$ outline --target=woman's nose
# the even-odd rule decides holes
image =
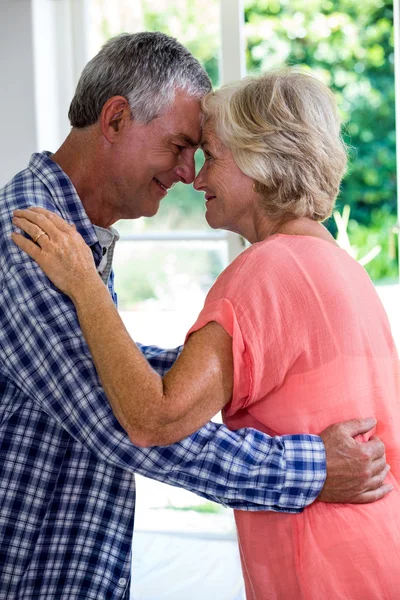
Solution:
[[[204,179],[204,166],[203,166],[195,178],[193,184],[194,189],[198,190],[198,191],[202,190],[205,186]]]

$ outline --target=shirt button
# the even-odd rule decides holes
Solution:
[[[118,582],[118,585],[121,586],[125,586],[127,582],[128,581],[124,578],[120,578]]]

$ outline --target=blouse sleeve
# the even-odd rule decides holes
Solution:
[[[289,369],[300,354],[302,331],[295,314],[293,299],[285,287],[287,272],[283,278],[273,252],[268,249],[252,247],[240,255],[219,277],[207,296],[204,307],[195,323],[189,331],[187,337],[210,322],[214,321],[220,324],[232,339],[234,371],[234,381],[232,401],[226,408],[227,414],[232,414],[263,398],[271,391],[281,385]],[[286,268],[280,259],[280,267]]]

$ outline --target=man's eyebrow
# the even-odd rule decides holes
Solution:
[[[199,147],[200,141],[201,140],[195,140],[186,134],[180,134],[178,137],[186,144],[190,147],[195,147],[195,148]]]

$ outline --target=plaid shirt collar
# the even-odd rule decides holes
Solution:
[[[68,222],[75,225],[78,231],[82,236],[85,241],[92,249],[97,268],[102,258],[102,252],[94,226],[91,222],[84,209],[83,205],[71,180],[56,162],[51,159],[52,153],[48,151],[40,153],[35,153],[31,157],[28,167],[50,192],[53,201],[63,218]]]

